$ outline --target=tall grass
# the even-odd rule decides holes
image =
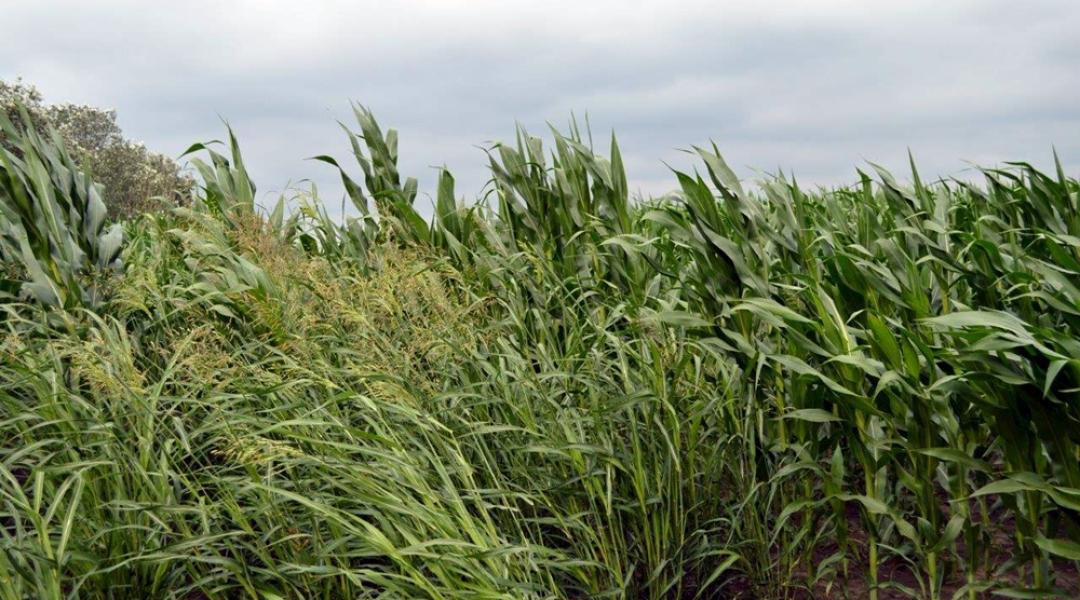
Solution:
[[[983,172],[983,182],[923,181],[912,165],[909,184],[874,166],[854,186],[810,193],[783,175],[744,188],[715,148],[699,148],[700,171],[674,174],[679,194],[633,203],[616,140],[601,155],[578,129],[553,134],[549,147],[524,131],[490,151],[492,198],[470,206],[455,196],[453,175],[442,172],[430,222],[413,207],[418,185],[398,172],[398,136],[357,106],[358,133],[348,132],[361,175],[332,157],[318,157],[339,171],[358,216],[331,220],[314,193],[261,212],[234,135],[224,151],[196,143],[203,193],[194,206],[126,222],[122,255],[118,230],[106,228],[100,189],[74,169],[55,140],[5,124],[22,151],[0,150],[0,254],[4,261],[0,327],[0,598],[587,598],[1032,597],[1074,596],[1080,547],[1077,404],[1080,375],[1080,182],[1021,163]]]

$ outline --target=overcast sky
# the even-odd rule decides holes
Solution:
[[[783,168],[807,183],[829,185],[850,182],[867,159],[903,171],[910,146],[924,175],[959,175],[971,165],[1021,159],[1047,166],[1054,145],[1073,176],[1080,172],[1080,1],[740,1],[633,0],[459,1],[103,1],[0,0],[0,78],[22,77],[38,86],[49,102],[72,101],[117,109],[125,134],[173,156],[194,142],[223,136],[219,115],[235,127],[260,192],[280,192],[291,180],[314,179],[331,205],[340,202],[341,190],[332,167],[304,159],[329,152],[357,171],[336,120],[351,120],[350,99],[371,106],[383,126],[399,129],[403,173],[419,177],[422,191],[433,191],[437,165],[447,165],[457,177],[459,195],[474,198],[487,180],[482,146],[513,137],[515,121],[540,134],[548,122],[563,126],[571,113],[588,114],[598,141],[617,131],[633,187],[645,194],[661,194],[674,184],[666,165],[691,169],[694,163],[680,149],[714,140],[741,176]]]

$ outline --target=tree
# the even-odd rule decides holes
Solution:
[[[44,103],[41,93],[32,85],[16,79],[13,84],[0,80],[0,108],[14,124],[22,124],[19,106],[24,107],[34,127],[43,132],[49,128],[55,129],[81,168],[89,172],[105,189],[105,199],[111,219],[123,220],[148,211],[188,203],[194,180],[171,158],[148,149],[143,144],[124,138],[115,111],[68,103],[50,105]]]

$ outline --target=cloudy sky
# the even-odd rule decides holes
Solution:
[[[460,196],[475,198],[486,182],[482,146],[512,138],[516,121],[536,133],[587,113],[598,140],[617,131],[633,186],[644,194],[661,194],[673,185],[667,166],[693,168],[682,148],[715,141],[741,176],[784,167],[806,183],[829,185],[851,181],[857,166],[871,160],[902,171],[910,146],[924,174],[962,175],[970,166],[1023,158],[1047,166],[1054,145],[1074,176],[1080,163],[1080,2],[1073,0],[896,1],[556,0],[238,1],[0,1],[0,78],[25,77],[52,102],[69,101],[116,108],[126,134],[174,156],[193,142],[222,136],[221,117],[236,129],[260,192],[276,193],[305,178],[317,182],[330,204],[339,202],[341,191],[331,167],[304,159],[323,152],[348,158],[348,146],[336,122],[351,119],[350,99],[369,105],[383,124],[400,130],[403,172],[419,177],[422,190],[434,190],[435,166],[447,165],[458,178]]]

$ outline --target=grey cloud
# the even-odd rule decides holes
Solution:
[[[1047,166],[1054,143],[1072,173],[1080,163],[1080,43],[1074,34],[1080,22],[1080,5],[1070,1],[894,2],[662,2],[650,0],[576,2],[412,1],[394,2],[211,2],[202,0],[164,7],[141,2],[36,2],[6,7],[0,26],[0,78],[21,75],[40,86],[48,100],[85,102],[117,108],[127,133],[172,154],[195,141],[222,136],[219,114],[236,128],[260,188],[274,191],[306,177],[318,183],[333,206],[341,192],[332,169],[302,159],[325,152],[347,158],[348,146],[335,120],[350,121],[349,99],[370,105],[385,125],[400,129],[403,170],[421,177],[421,188],[434,189],[435,166],[447,165],[457,174],[460,194],[475,197],[487,179],[484,154],[475,146],[512,137],[515,121],[538,133],[587,112],[598,141],[617,131],[633,184],[644,193],[662,193],[673,185],[666,165],[692,169],[694,161],[679,149],[715,140],[744,176],[784,167],[806,183],[837,184],[850,181],[860,161],[870,159],[903,171],[910,146],[925,174],[961,174],[971,160],[990,164],[1019,157]]]

